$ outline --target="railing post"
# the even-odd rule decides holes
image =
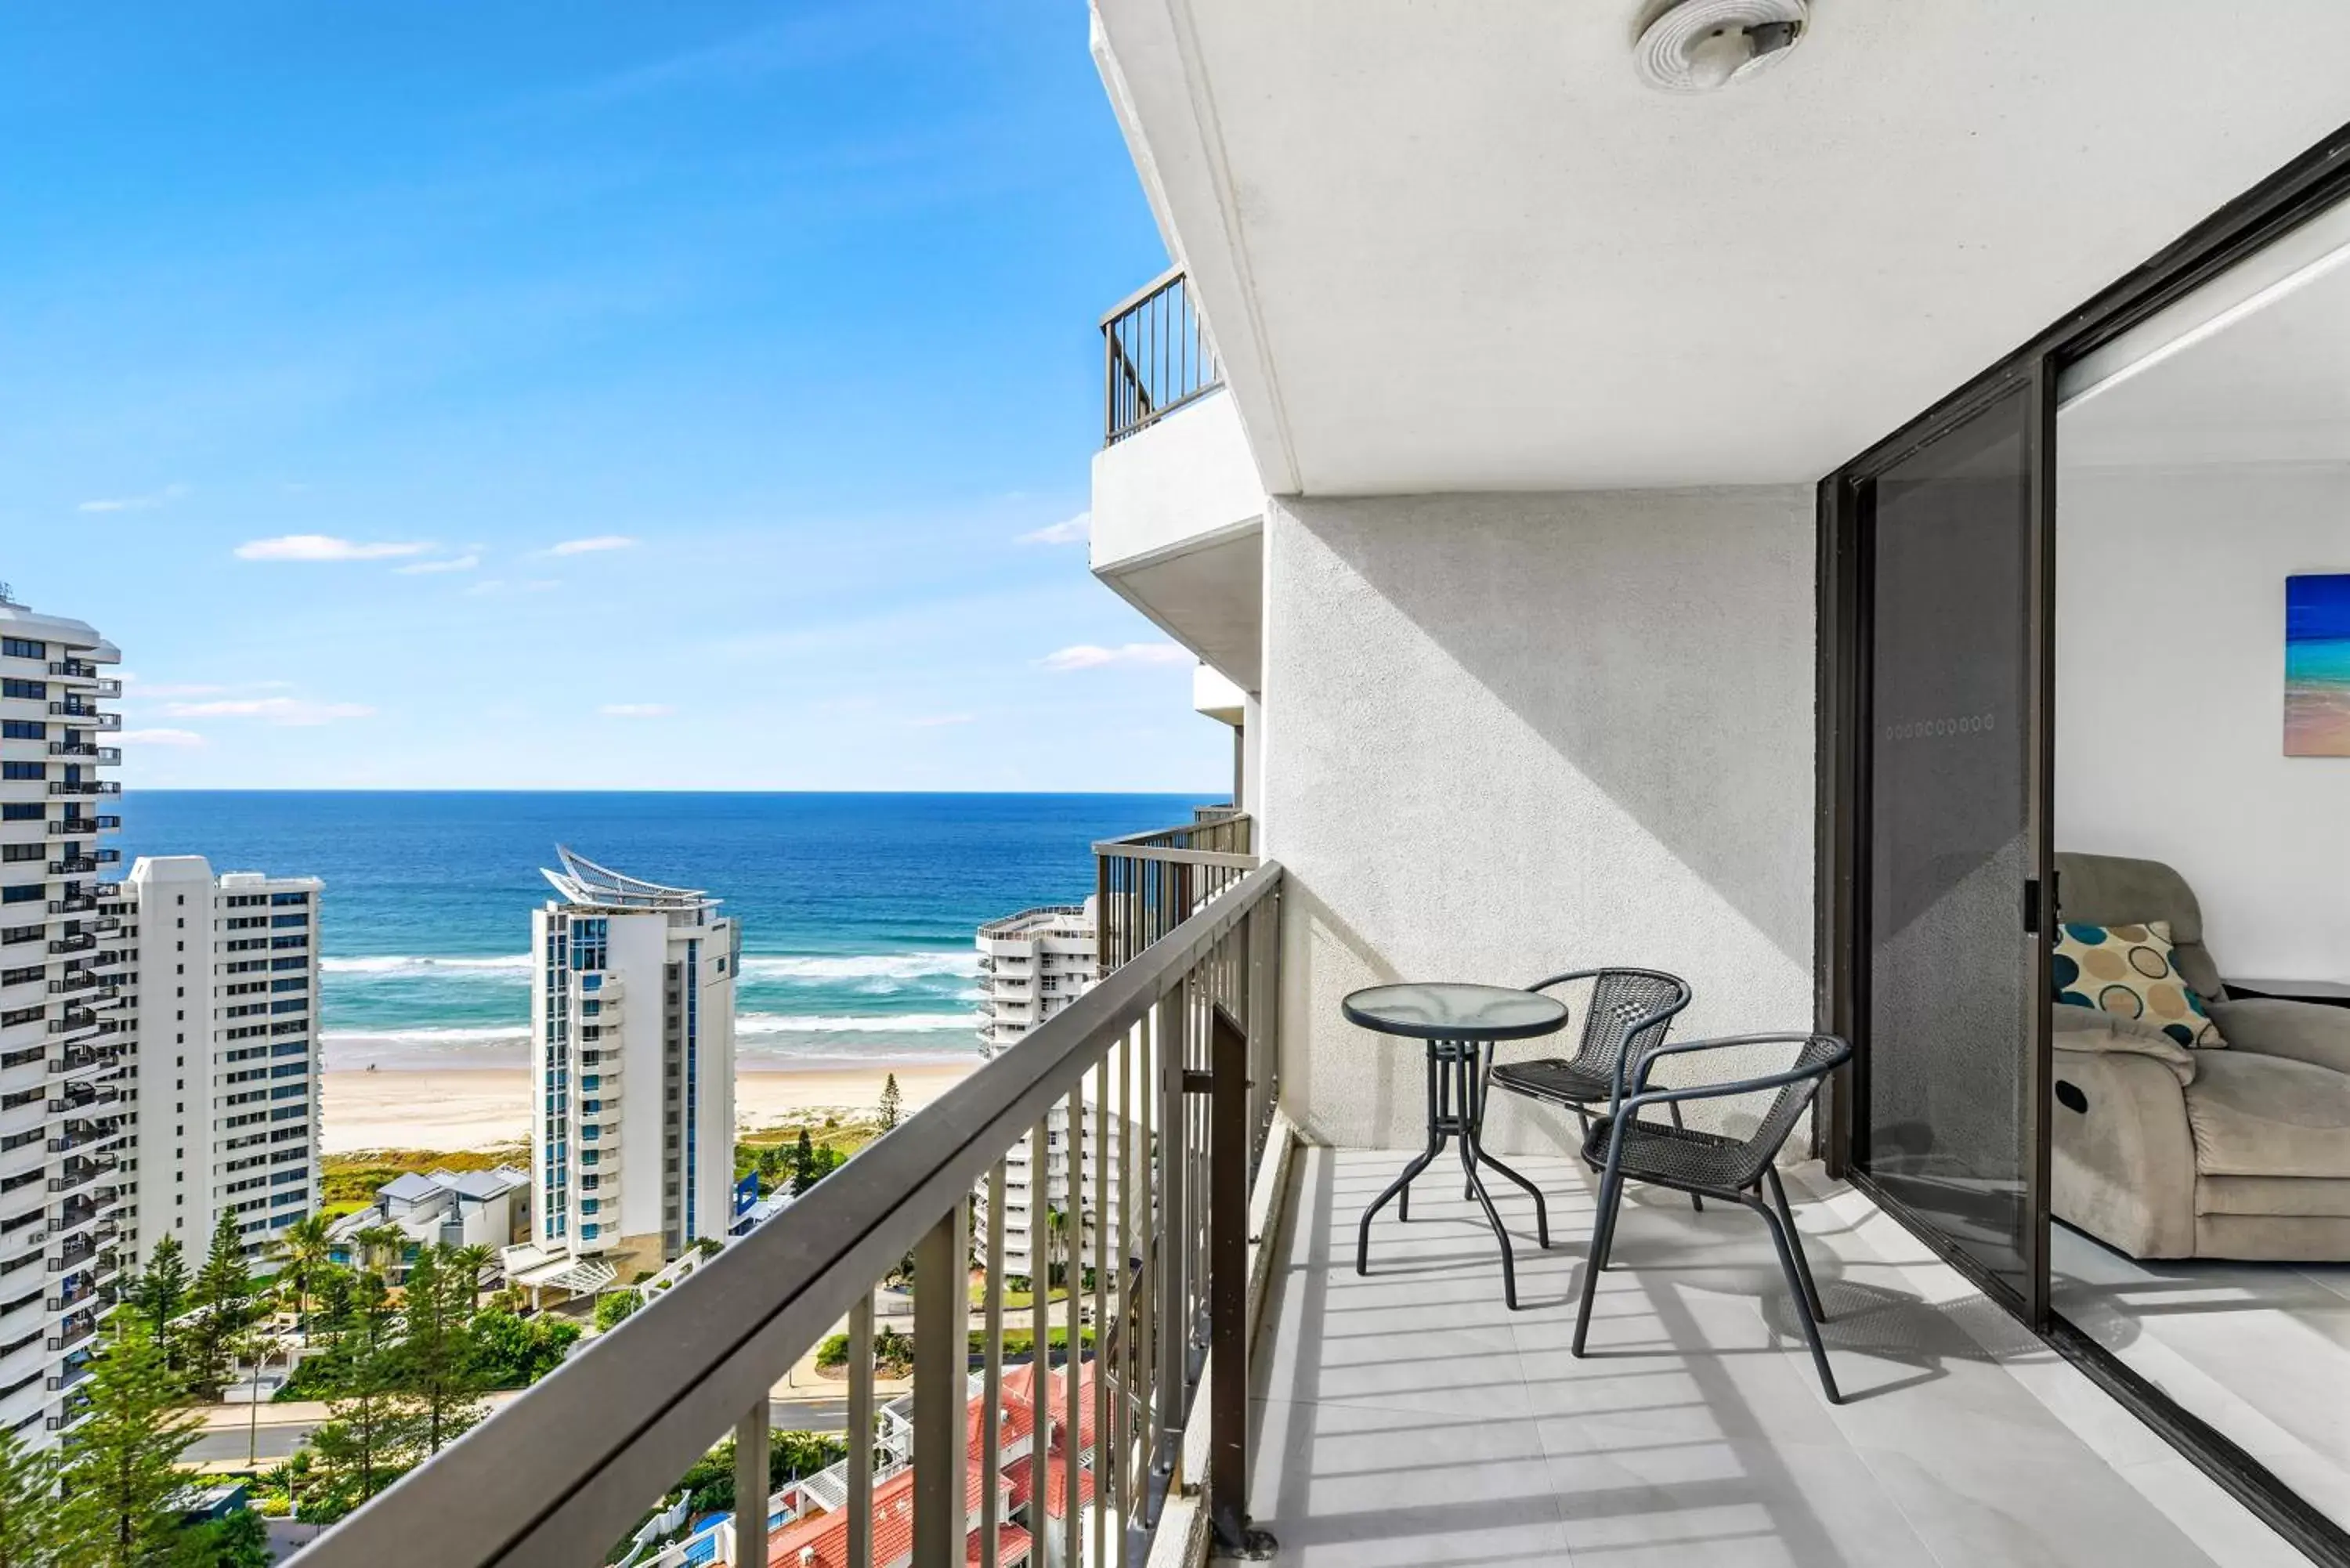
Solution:
[[[871,1288],[868,1287],[849,1314],[849,1384],[847,1416],[848,1459],[848,1490],[847,1501],[848,1568],[873,1568],[871,1498],[873,1490],[875,1425],[874,1376],[875,1326]]]
[[[767,1555],[772,1406],[764,1389],[755,1406],[742,1417],[736,1428],[734,1476],[735,1496],[734,1521],[737,1563],[764,1565]]]
[[[913,1568],[965,1568],[967,1534],[965,1428],[968,1357],[966,1283],[968,1273],[967,1200],[961,1197],[918,1243],[915,1253],[914,1307]]]
[[[1211,1012],[1209,1301],[1211,1325],[1210,1452],[1207,1502],[1215,1551],[1224,1555],[1260,1559],[1272,1556],[1274,1543],[1270,1534],[1249,1528],[1245,1511],[1248,1478],[1248,1339],[1247,1309],[1250,1155],[1249,1100],[1249,1043],[1247,1033],[1222,1006]]]
[[[1154,1063],[1158,1075],[1159,1126],[1155,1154],[1161,1275],[1156,1288],[1158,1325],[1157,1407],[1154,1415],[1159,1470],[1170,1477],[1178,1461],[1184,1412],[1191,1327],[1184,1320],[1184,1265],[1187,1250],[1185,1176],[1191,1156],[1185,1146],[1184,991],[1180,983],[1159,1000],[1153,1017]]]

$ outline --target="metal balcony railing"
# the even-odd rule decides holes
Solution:
[[[1222,366],[1180,269],[1171,269],[1102,317],[1106,363],[1106,445],[1112,444],[1223,385]]]
[[[1041,1288],[1015,1328],[1066,1333],[1066,1365],[1016,1396],[1066,1461],[1035,1478],[1066,1492],[1058,1511],[1030,1501],[1030,1524],[1056,1536],[1052,1561],[1142,1563],[1156,1536],[1192,1529],[1203,1509],[1220,1537],[1237,1535],[1247,1453],[1251,1175],[1287,1146],[1276,1123],[1279,866],[1266,865],[775,1215],[306,1549],[304,1568],[370,1568],[395,1561],[455,1568],[593,1562],[731,1428],[738,1438],[734,1563],[799,1561],[797,1542],[767,1531],[770,1386],[846,1314],[849,1463],[837,1510],[850,1562],[872,1562],[876,1523],[910,1522],[912,1568],[996,1568],[1024,1548],[1000,1488],[968,1478],[1001,1476],[1027,1443],[1005,1430],[1005,1154],[1024,1140],[1045,1169],[1050,1121],[1062,1117],[1066,1211],[1115,1218],[1040,1239],[1072,1287],[1058,1304]],[[875,1286],[912,1253],[914,1398],[907,1467],[877,1476],[873,1364]],[[969,1221],[974,1184],[985,1187],[987,1279],[972,1348]],[[1108,1136],[1113,1109],[1136,1124],[1127,1136]]]
[[[53,837],[68,837],[86,833],[120,830],[121,820],[119,815],[89,815],[52,819],[47,825],[47,835]]]
[[[1245,877],[1259,863],[1252,851],[1253,825],[1247,815],[1227,806],[1201,809],[1200,819],[1190,825],[1095,843],[1097,863],[1096,936],[1098,972],[1107,975],[1131,960]]]

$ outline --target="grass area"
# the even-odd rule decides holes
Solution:
[[[436,1168],[462,1171],[491,1168],[500,1165],[529,1166],[529,1148],[525,1143],[465,1152],[416,1149],[385,1149],[356,1151],[321,1156],[322,1208],[331,1212],[348,1212],[371,1203],[379,1188],[401,1174],[422,1174]]]
[[[1035,1298],[1031,1291],[1005,1290],[1003,1298],[1004,1309],[1007,1314],[1016,1311],[1024,1311],[1033,1307]],[[968,1297],[970,1306],[974,1309],[983,1308],[986,1303],[984,1281],[974,1279],[969,1287]],[[1060,1303],[1066,1300],[1067,1293],[1065,1286],[1054,1286],[1047,1298],[1049,1303]]]
[[[791,1158],[803,1127],[807,1131],[812,1147],[825,1162],[825,1168],[836,1168],[879,1137],[882,1132],[876,1118],[828,1116],[784,1122],[741,1132],[734,1147],[734,1170],[737,1180],[759,1165],[764,1157],[769,1157],[769,1169],[787,1178]]]

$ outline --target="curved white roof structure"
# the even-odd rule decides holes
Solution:
[[[714,908],[719,902],[702,891],[668,887],[628,876],[595,863],[559,844],[556,846],[562,869],[542,868],[542,873],[567,902],[577,907],[635,910],[685,911]]]

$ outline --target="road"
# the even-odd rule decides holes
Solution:
[[[248,1430],[244,1418],[250,1413],[240,1407],[233,1415],[217,1414],[182,1457],[183,1465],[244,1466],[248,1455]],[[846,1396],[822,1395],[771,1399],[771,1419],[775,1429],[840,1433],[846,1427]],[[322,1420],[315,1407],[305,1407],[299,1416],[273,1417],[271,1407],[264,1406],[253,1435],[254,1452],[265,1466],[289,1458]]]

